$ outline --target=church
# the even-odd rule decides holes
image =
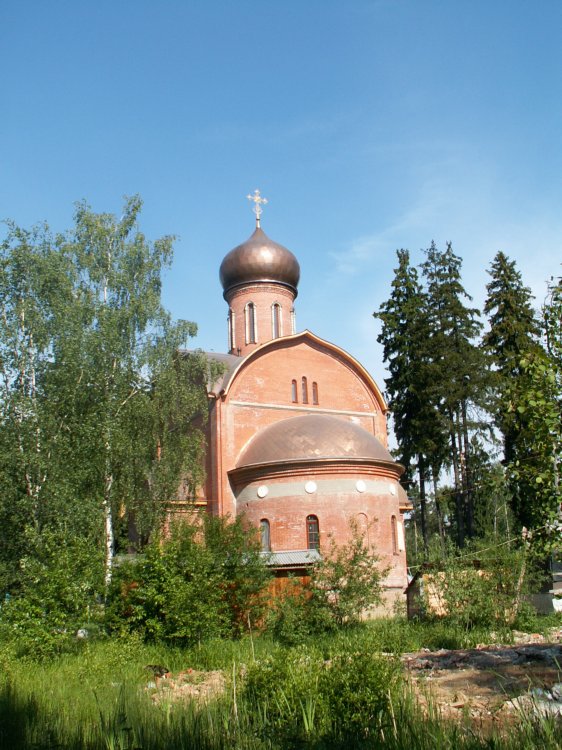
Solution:
[[[248,197],[254,204],[256,227],[251,237],[226,254],[220,267],[220,279],[228,311],[228,353],[206,355],[223,363],[223,376],[209,387],[209,415],[206,431],[206,480],[197,504],[213,514],[243,517],[261,533],[261,545],[278,580],[290,575],[303,577],[329,543],[342,544],[349,540],[353,523],[365,536],[366,542],[388,571],[384,583],[386,603],[402,598],[407,584],[403,515],[411,506],[399,480],[404,468],[394,461],[387,448],[387,408],[380,389],[362,365],[340,347],[306,330],[297,333],[295,311],[300,273],[299,263],[291,251],[269,238],[261,227],[262,204],[267,202],[257,191]]]

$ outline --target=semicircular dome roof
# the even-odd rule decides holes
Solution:
[[[296,295],[300,274],[300,269],[298,261],[292,252],[283,246],[273,241],[258,227],[247,241],[239,245],[229,252],[222,261],[220,268],[220,280],[225,293],[233,287],[252,282],[268,282],[280,283],[292,288]]]
[[[362,460],[370,462],[396,463],[391,455],[378,439],[361,427],[345,419],[321,414],[315,414],[295,417],[279,421],[263,429],[255,435],[243,451],[237,461],[236,468],[300,461]]]

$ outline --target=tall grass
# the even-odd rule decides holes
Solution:
[[[132,638],[84,644],[74,652],[43,662],[13,658],[8,650],[0,651],[0,747],[12,750],[25,748],[79,750],[172,750],[176,748],[211,750],[268,750],[352,748],[384,748],[416,750],[488,748],[560,749],[561,726],[553,719],[538,720],[524,715],[517,726],[507,726],[501,735],[479,737],[472,726],[445,722],[433,708],[423,714],[401,679],[398,662],[390,656],[375,655],[377,651],[395,652],[418,649],[419,626],[378,623],[336,636],[320,638],[294,648],[284,648],[263,637],[233,641],[213,641],[189,650],[150,646]],[[162,664],[174,672],[187,669],[223,669],[226,677],[226,692],[208,703],[161,701],[155,705],[146,684],[153,678],[145,668],[149,664]],[[435,646],[439,647],[451,635],[434,629]],[[430,630],[426,628],[424,646]]]

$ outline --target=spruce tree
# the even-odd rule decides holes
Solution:
[[[482,400],[483,378],[486,369],[482,353],[474,343],[481,328],[478,309],[467,307],[464,300],[472,300],[462,285],[461,276],[462,259],[453,252],[452,243],[447,243],[445,252],[439,251],[433,241],[426,252],[426,259],[422,264],[422,271],[425,278],[430,332],[429,350],[431,379],[433,390],[433,402],[439,409],[446,423],[450,444],[450,456],[455,482],[455,503],[458,541],[461,546],[467,536],[473,536],[475,531],[471,468],[471,452],[470,431],[476,425],[470,414],[472,408]]]
[[[521,274],[516,270],[516,264],[501,251],[496,254],[489,272],[492,281],[486,286],[488,294],[483,310],[488,317],[490,329],[483,337],[483,346],[490,355],[495,369],[492,376],[493,388],[493,397],[492,410],[495,423],[502,436],[505,462],[508,463],[515,459],[515,447],[518,425],[508,394],[516,379],[522,376],[521,360],[538,350],[540,329],[532,304],[533,297],[529,288],[523,285]]]
[[[421,523],[423,541],[426,551],[428,544],[426,485],[430,469],[440,465],[443,455],[444,433],[440,416],[431,399],[431,376],[428,357],[429,330],[426,298],[419,282],[417,270],[411,266],[408,250],[397,250],[398,264],[392,284],[391,296],[374,315],[382,321],[382,330],[377,340],[383,347],[383,356],[390,374],[385,380],[400,460],[406,467],[409,475],[413,461],[418,474]]]

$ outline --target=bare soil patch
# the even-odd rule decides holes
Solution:
[[[193,700],[199,703],[206,703],[224,693],[226,682],[224,674],[221,670],[203,671],[188,669],[174,675],[170,674],[158,680],[153,689],[152,701],[157,704]]]
[[[508,645],[481,645],[474,649],[425,651],[403,655],[402,660],[407,670],[412,687],[422,706],[427,707],[430,702],[444,717],[470,718],[483,726],[499,722],[514,720],[523,712],[536,711],[562,716],[562,701],[557,701],[557,692],[562,681],[562,628],[551,631],[548,636],[516,634],[515,643]]]

